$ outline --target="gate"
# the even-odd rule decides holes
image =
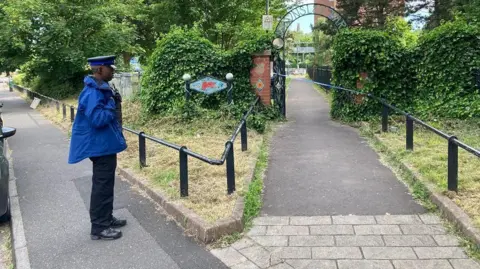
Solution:
[[[317,15],[325,18],[332,22],[335,27],[339,29],[347,27],[347,24],[345,20],[336,10],[331,7],[321,4],[311,3],[313,4],[306,4],[295,6],[288,11],[287,14],[282,17],[275,30],[275,36],[277,38],[273,41],[273,45],[279,50],[273,54],[273,67],[272,88],[272,98],[275,104],[278,108],[283,116],[286,116],[286,88],[285,55],[284,44],[285,36],[292,23],[303,16],[312,15]]]

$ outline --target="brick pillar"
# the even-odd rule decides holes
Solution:
[[[253,55],[252,59],[255,66],[250,73],[250,81],[257,95],[260,96],[262,103],[268,106],[271,104],[271,82],[270,78],[271,72],[270,67],[271,69],[270,61],[271,51],[265,51],[265,52]]]
[[[360,72],[359,77],[361,78],[357,79],[357,89],[360,90],[364,88],[364,83],[367,78],[368,80],[368,73],[366,72]],[[357,104],[362,104],[364,100],[365,95],[356,94],[355,97],[354,102]]]

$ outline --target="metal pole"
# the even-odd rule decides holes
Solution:
[[[248,149],[248,143],[247,128],[247,124],[246,120],[245,120],[242,125],[241,130],[241,139],[242,151],[247,151]]]
[[[185,153],[186,147],[182,147],[179,151],[180,169],[180,193],[181,197],[187,197],[188,195],[188,155]]]
[[[414,146],[413,141],[414,137],[413,136],[414,134],[413,121],[409,115],[406,118],[406,149],[409,150],[413,150]]]
[[[388,124],[389,108],[384,104],[383,103],[382,116],[382,131],[384,132],[388,132]]]
[[[58,101],[56,103],[56,111],[59,112],[60,110],[60,105]]]
[[[269,15],[269,0],[266,0],[266,15]]]
[[[230,147],[228,152],[226,161],[227,175],[227,192],[229,195],[233,193],[236,190],[235,185],[235,178],[234,157],[234,149],[232,141],[228,141],[226,145]]]
[[[138,136],[139,140],[139,158],[140,168],[143,168],[147,166],[146,161],[146,138],[145,140],[144,132],[140,132]]]
[[[66,118],[66,113],[67,115],[66,109],[66,105],[64,104],[62,104],[62,108],[63,120],[67,119]]]
[[[449,138],[448,143],[448,190],[457,192],[458,190],[458,146],[454,141],[457,137],[453,136]]]
[[[71,121],[73,124],[75,117],[75,113],[73,105],[72,107],[71,105],[70,110]]]

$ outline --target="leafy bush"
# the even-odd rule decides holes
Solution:
[[[142,91],[140,99],[146,112],[152,114],[163,114],[182,115],[182,120],[188,120],[202,114],[203,109],[215,110],[219,113],[228,113],[228,116],[238,119],[256,97],[250,82],[250,71],[253,66],[251,54],[271,48],[271,37],[265,34],[251,40],[239,42],[236,47],[228,51],[224,51],[202,36],[202,32],[196,28],[185,28],[175,27],[160,40],[149,61],[142,83]],[[227,90],[209,96],[193,92],[188,103],[186,103],[184,90],[185,84],[182,78],[185,73],[192,75],[193,81],[208,75],[224,80],[226,74],[231,72],[234,76],[234,86],[233,91],[234,105],[226,107],[227,99]],[[261,130],[263,124],[254,124],[255,129]],[[265,123],[265,117],[259,121]]]
[[[419,36],[410,30],[403,20],[389,20],[385,30],[346,30],[339,33],[334,39],[333,72],[334,84],[355,90],[361,73],[366,72],[368,76],[361,91],[371,93],[378,97],[384,98],[390,103],[400,108],[424,117],[465,118],[477,117],[480,113],[480,94],[474,82],[472,73],[473,69],[480,67],[480,30],[478,26],[470,25],[461,20],[446,23],[435,29]],[[367,98],[360,104],[355,103],[353,94],[340,91],[333,94],[332,116],[346,121],[364,120],[373,117],[378,116],[381,110],[381,105],[371,98]]]
[[[480,94],[474,82],[472,72],[474,68],[480,68],[480,28],[468,24],[462,20],[457,20],[453,22],[448,22],[426,33],[420,37],[416,55],[418,62],[416,69],[418,84],[416,97],[416,104],[419,114],[452,118],[469,118],[480,115]]]
[[[353,89],[357,88],[357,82],[360,78],[360,73],[366,72],[368,76],[361,91],[371,93],[376,96],[387,99],[391,103],[405,109],[409,108],[412,102],[413,94],[414,77],[409,68],[412,61],[410,51],[396,38],[392,38],[387,32],[375,30],[347,30],[341,32],[335,37],[333,47],[334,51],[333,58],[333,74],[334,84]],[[380,104],[372,98],[367,98],[360,104],[354,103],[355,95],[342,91],[334,91],[331,113],[333,117],[348,121],[363,120],[380,114],[381,108]]]

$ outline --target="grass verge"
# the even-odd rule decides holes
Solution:
[[[127,150],[119,154],[119,163],[121,167],[130,169],[140,178],[147,179],[147,184],[152,188],[165,194],[173,201],[177,201],[195,212],[205,220],[211,223],[231,215],[238,197],[244,196],[246,191],[244,182],[247,177],[251,176],[263,139],[263,135],[252,130],[248,130],[248,150],[244,152],[241,151],[240,137],[235,141],[234,146],[236,185],[236,192],[232,195],[227,195],[226,174],[226,166],[213,166],[193,158],[188,158],[189,198],[181,198],[179,191],[179,152],[147,140],[146,146],[147,150],[147,167],[140,169],[138,154],[138,136],[125,132],[125,137],[129,146]],[[236,120],[218,119],[205,117],[189,123],[180,122],[173,118],[157,117],[146,119],[140,112],[140,104],[126,101],[124,105],[124,124],[152,136],[160,138],[179,145],[184,145],[194,151],[211,158],[219,159],[225,148],[225,143],[238,123]]]
[[[429,197],[430,193],[426,186],[428,184],[435,187],[434,183],[427,180],[423,174],[417,171],[410,163],[405,161],[404,156],[393,150],[391,145],[388,145],[386,141],[382,139],[375,127],[378,123],[363,123],[360,128],[361,134],[366,138],[374,150],[378,152],[383,163],[391,168],[398,178],[407,184],[414,198],[418,201],[430,212],[440,215],[440,212],[434,203],[432,203]],[[466,250],[468,255],[480,261],[480,250],[478,245],[471,239],[465,236],[455,224],[444,220],[444,225],[450,233],[452,233],[458,237],[461,246]]]
[[[446,140],[427,130],[422,127],[416,126],[414,132],[414,151],[407,151],[405,148],[405,134],[406,130],[403,122],[393,121],[390,124],[390,132],[386,133],[380,133],[380,123],[371,123],[367,125],[371,133],[375,134],[382,143],[395,155],[399,162],[405,163],[410,169],[419,175],[421,179],[431,184],[435,187],[436,191],[445,195],[451,199],[471,217],[475,225],[480,229],[480,171],[478,168],[480,165],[480,159],[460,148],[458,157],[459,169],[458,173],[459,183],[459,188],[458,193],[447,192],[447,185],[448,144]],[[474,148],[480,148],[480,120],[460,121],[445,121],[430,122],[430,124],[450,134],[454,134],[460,139]]]
[[[265,172],[268,166],[268,161],[270,140],[273,133],[273,131],[269,128],[267,135],[265,137],[260,149],[254,172],[254,176],[245,195],[244,202],[244,212],[243,216],[244,226],[244,230],[249,230],[252,226],[254,218],[258,216],[262,207],[263,203],[262,197],[264,184],[264,178]],[[215,242],[210,248],[224,248],[232,244],[243,237],[243,233],[236,233],[231,235],[225,236]]]
[[[0,229],[1,230],[3,243],[1,247],[1,251],[2,255],[1,259],[3,263],[4,267],[4,268],[11,269],[15,268],[13,260],[12,245],[11,233],[9,224],[3,224],[1,228]]]

